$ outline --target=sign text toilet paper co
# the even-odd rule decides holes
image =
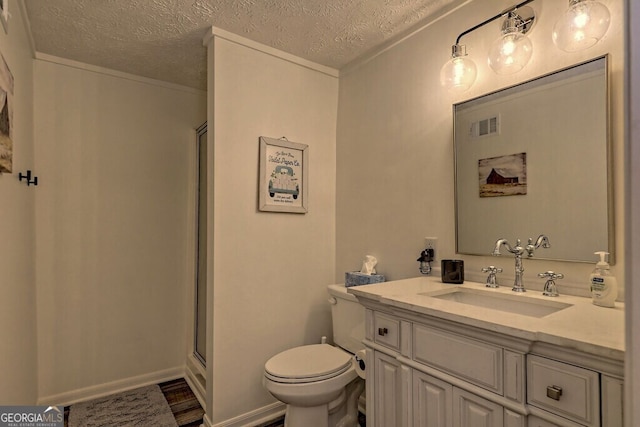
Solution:
[[[308,145],[291,142],[285,138],[277,139],[265,137],[260,137],[259,206],[260,211],[307,213],[308,163]]]

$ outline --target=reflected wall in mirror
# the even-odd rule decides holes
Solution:
[[[608,114],[607,57],[602,57],[494,93],[454,105],[454,127],[456,210],[456,249],[459,254],[489,255],[497,239],[505,238],[514,244],[516,239],[521,239],[523,244],[543,233],[549,237],[551,248],[536,251],[535,258],[585,262],[596,262],[594,251],[608,251],[613,262],[613,223]]]

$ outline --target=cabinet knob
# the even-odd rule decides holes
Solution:
[[[547,397],[548,397],[554,400],[558,401],[560,400],[560,396],[562,396],[562,388],[558,386],[552,385],[554,386],[547,386],[547,392],[546,390]]]
[[[378,328],[378,335],[383,336],[384,336],[388,333],[388,329],[386,328]]]

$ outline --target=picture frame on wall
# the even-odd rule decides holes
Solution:
[[[14,77],[2,53],[0,53],[0,174],[5,173],[12,173],[13,169],[13,158],[14,144],[13,140],[14,134],[13,130],[14,90]]]
[[[480,198],[522,195],[527,195],[527,154],[523,152],[513,154],[481,159],[478,160],[479,183],[479,194]]]
[[[8,19],[9,17],[8,4],[10,0],[0,0],[0,20],[2,23],[3,28],[6,34],[7,32],[8,34]]]
[[[279,139],[260,136],[259,140],[260,148],[259,183],[259,210],[268,212],[307,213],[308,191],[308,145],[292,142],[283,137]]]

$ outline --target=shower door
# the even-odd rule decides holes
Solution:
[[[195,309],[194,324],[195,328],[194,339],[194,355],[204,366],[206,362],[206,318],[207,292],[206,285],[207,235],[207,124],[205,123],[197,129],[197,174],[196,223],[197,227],[196,234],[196,267],[195,290]]]

